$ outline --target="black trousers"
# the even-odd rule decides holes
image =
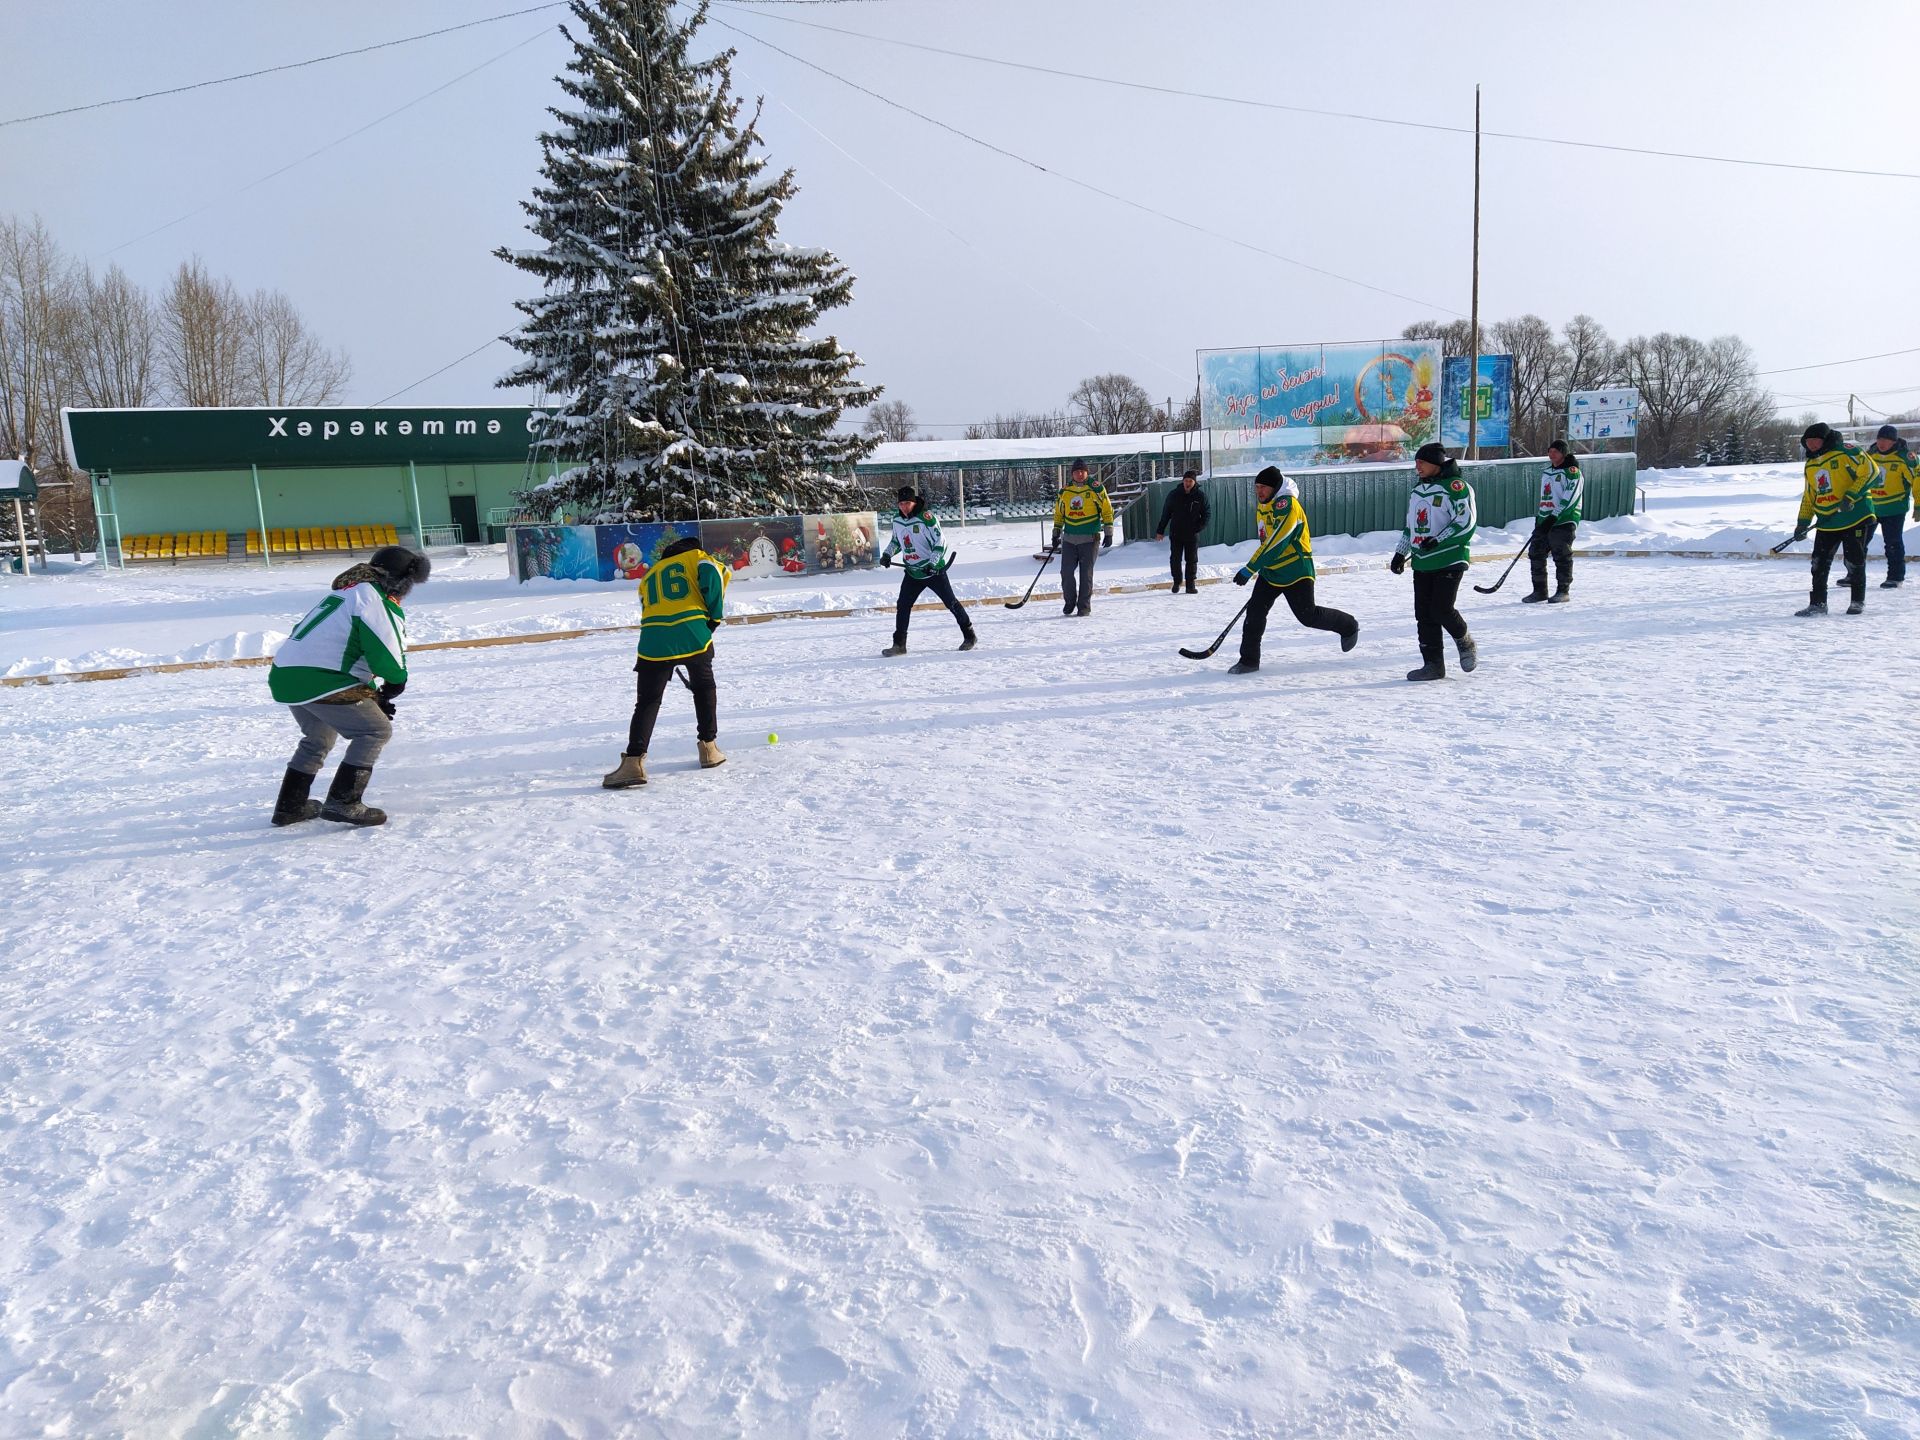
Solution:
[[[1468,636],[1468,626],[1456,607],[1459,587],[1468,567],[1463,563],[1434,571],[1415,571],[1413,576],[1417,637],[1422,660],[1430,664],[1445,664],[1441,636],[1442,631],[1459,641]]]
[[[1170,567],[1174,587],[1192,589],[1195,584],[1198,554],[1198,531],[1187,535],[1177,531],[1169,531]]]
[[[1536,529],[1530,542],[1529,562],[1533,589],[1543,594],[1546,588],[1548,557],[1552,557],[1558,589],[1564,590],[1570,587],[1572,571],[1572,548],[1577,526],[1573,522]]]
[[[972,622],[965,609],[954,594],[950,580],[943,570],[925,579],[918,579],[909,574],[903,576],[896,609],[895,643],[905,643],[913,607],[923,592],[931,590],[942,601],[953,615],[964,633],[973,630]]]
[[[698,740],[710,742],[717,740],[717,690],[713,670],[713,650],[711,646],[696,656],[672,661],[640,659],[636,662],[637,692],[625,754],[639,757],[647,753],[665,692],[677,668],[684,667],[687,672],[695,705]]]
[[[1270,612],[1279,597],[1284,596],[1295,619],[1305,627],[1345,635],[1356,626],[1355,618],[1343,611],[1316,605],[1314,597],[1314,582],[1309,578],[1284,587],[1274,585],[1263,578],[1256,578],[1254,593],[1250,600],[1242,632],[1240,656],[1242,663],[1259,665],[1261,644]]]
[[[1904,508],[1895,514],[1878,516],[1876,522],[1882,535],[1887,565],[1887,580],[1904,581],[1907,555],[1904,546],[1904,529],[1907,519],[1907,514]],[[1867,539],[1871,540],[1871,532],[1867,533]]]
[[[1810,601],[1815,604],[1826,604],[1830,571],[1836,551],[1844,554],[1847,582],[1853,603],[1864,603],[1866,584],[1866,536],[1872,521],[1843,530],[1820,530],[1815,532],[1812,556]]]

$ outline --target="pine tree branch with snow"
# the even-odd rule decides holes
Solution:
[[[535,511],[642,519],[677,519],[829,508],[854,494],[848,472],[875,442],[837,429],[844,411],[872,403],[881,390],[858,379],[859,358],[816,330],[824,312],[849,303],[853,277],[830,251],[785,245],[778,237],[779,214],[796,189],[792,170],[769,174],[755,115],[743,126],[729,71],[733,50],[695,60],[691,45],[706,16],[705,2],[678,24],[664,0],[572,0],[574,54],[559,82],[567,101],[551,108],[540,180],[524,207],[537,247],[494,252],[541,282],[538,295],[516,303],[525,320],[510,338],[522,358],[498,383],[504,387],[532,386],[558,398],[535,448],[576,462],[574,468],[528,494]]]

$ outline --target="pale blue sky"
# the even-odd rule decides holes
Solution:
[[[1469,299],[1470,138],[1131,92],[874,44],[786,23],[800,19],[1056,67],[1328,109],[1470,126],[1474,81],[1485,83],[1488,128],[1781,160],[1920,172],[1920,6],[1906,0],[1614,3],[1139,4],[1097,0],[866,0],[862,3],[716,8],[715,14],[918,109],[1078,178],[1313,264],[1465,312]],[[543,108],[566,53],[554,10],[293,73],[0,130],[0,209],[42,215],[69,249],[157,285],[190,252],[243,285],[281,287],[356,365],[350,401],[378,401],[506,328],[525,280],[488,253],[521,240],[519,204],[534,178]],[[774,160],[799,172],[786,237],[835,249],[859,275],[855,303],[830,325],[925,422],[966,422],[998,410],[1056,407],[1079,376],[1120,368],[1158,395],[1190,392],[1196,348],[1382,336],[1438,310],[1330,280],[1162,221],[995,156],[715,26],[708,36],[738,45],[737,83],[768,102],[762,130]],[[1618,336],[1660,329],[1743,334],[1766,369],[1920,346],[1920,181],[1818,176],[1493,141],[1486,147],[1482,315],[1594,313]],[[334,0],[323,6],[264,5],[254,0],[10,0],[3,118],[278,63],[518,8],[515,0]],[[1856,390],[1884,409],[1920,405],[1920,354],[1769,378],[1782,394],[1829,397]],[[487,403],[509,354],[497,346],[408,393],[414,402]],[[491,59],[486,68],[240,196],[231,192]],[[888,192],[862,165],[878,172],[938,222]],[[118,248],[166,220],[194,217]]]

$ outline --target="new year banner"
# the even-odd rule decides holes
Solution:
[[[1392,341],[1205,351],[1199,353],[1202,423],[1211,436],[1213,474],[1247,474],[1269,464],[1302,466],[1406,461],[1420,445],[1437,438],[1442,347],[1438,341]]]

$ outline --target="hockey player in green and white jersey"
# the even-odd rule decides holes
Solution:
[[[902,555],[905,571],[896,604],[896,621],[891,646],[880,653],[889,658],[907,654],[907,636],[913,608],[922,592],[930,590],[946,605],[962,632],[961,650],[972,650],[978,641],[970,616],[956,596],[945,570],[951,562],[942,538],[938,517],[927,509],[924,499],[911,485],[897,491],[897,514],[893,520],[891,540],[881,557],[881,565],[891,567],[895,555]]]
[[[300,620],[274,657],[268,683],[274,699],[289,706],[303,737],[284,775],[272,822],[282,826],[318,817],[363,827],[385,823],[385,813],[362,802],[372,767],[391,735],[394,701],[407,686],[405,615],[399,602],[431,573],[428,558],[399,546],[387,546],[335,577],[331,591]],[[350,743],[323,805],[308,796],[336,740],[343,736]]]
[[[1548,463],[1542,475],[1535,529],[1528,546],[1532,592],[1522,597],[1522,603],[1567,603],[1570,598],[1573,544],[1582,513],[1584,482],[1577,458],[1566,440],[1556,439],[1548,448]],[[1549,556],[1555,568],[1556,589],[1550,596],[1546,587]]]
[[[1416,481],[1409,498],[1407,523],[1390,565],[1395,574],[1404,572],[1410,556],[1414,573],[1415,615],[1422,665],[1407,675],[1409,682],[1444,679],[1446,672],[1442,631],[1455,638],[1462,670],[1471,671],[1477,666],[1477,647],[1456,607],[1457,592],[1470,560],[1470,545],[1478,524],[1475,493],[1456,462],[1438,442],[1422,445],[1415,455]]]

